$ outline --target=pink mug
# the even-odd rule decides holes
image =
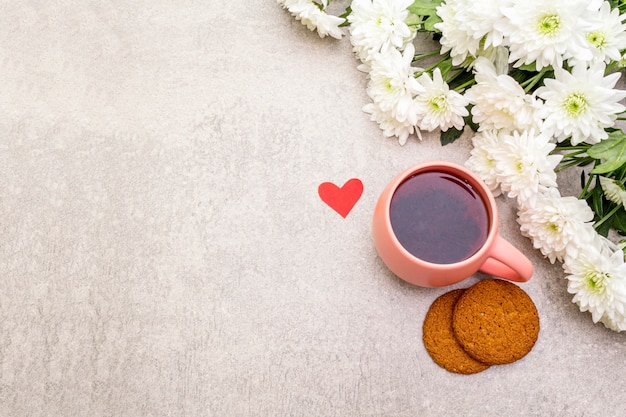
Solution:
[[[388,184],[378,199],[373,216],[373,240],[379,256],[391,271],[404,280],[412,284],[425,287],[440,287],[455,284],[479,271],[502,278],[518,282],[528,281],[533,273],[533,265],[520,251],[499,235],[497,206],[491,191],[477,175],[463,166],[444,161],[432,161],[413,166],[400,173]]]

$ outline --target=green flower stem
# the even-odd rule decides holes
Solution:
[[[579,149],[572,152],[568,153],[564,155],[564,158],[571,158],[581,154],[583,154],[587,152],[587,148],[583,148],[585,149]]]
[[[581,145],[557,145],[554,151],[572,151],[564,153],[561,161],[555,171],[559,172],[570,167],[578,165],[583,165],[593,161],[594,159],[588,156],[579,156],[581,155],[585,155],[591,145],[585,144]]]
[[[598,222],[594,223],[594,228],[598,229],[599,227],[613,215],[623,206],[620,205],[618,205],[615,207],[601,219]]]
[[[578,165],[584,165],[590,162],[594,161],[594,159],[588,156],[578,156],[581,155],[585,155],[590,147],[587,145],[579,145],[575,146],[564,146],[555,148],[558,151],[573,151],[563,154],[563,158],[556,169],[556,172],[559,172],[565,169]]]
[[[594,159],[590,157],[584,157],[580,158],[575,157],[571,158],[568,158],[566,163],[561,162],[557,168],[554,171],[559,172],[570,167],[580,165],[584,165],[590,162],[594,161]]]
[[[524,90],[527,94],[545,75],[548,70],[548,67],[545,67],[540,70],[540,72],[535,75],[522,83],[521,82],[521,86],[525,89]]]
[[[452,75],[447,77],[445,81],[450,85],[455,80],[460,76],[464,75],[468,75],[466,71],[461,69],[462,70],[456,70],[456,71],[452,73]],[[467,81],[464,85],[460,86],[454,87],[454,90],[457,91],[461,88],[467,86]],[[475,81],[473,77],[469,80],[473,84],[475,84]]]
[[[590,193],[588,190],[592,182],[595,177],[595,175],[589,175],[584,187],[578,197],[579,200],[586,200]]]
[[[607,66],[605,70],[605,74],[607,74],[611,72],[618,64],[618,61],[611,61]]]
[[[453,89],[455,91],[459,92],[468,86],[475,84],[475,80],[473,78]]]
[[[413,61],[414,62],[416,62],[425,58],[437,55],[441,54],[440,53],[439,49],[434,51],[417,55],[414,56]]]
[[[413,77],[418,78],[425,73],[429,73],[434,70],[434,69],[439,67],[448,60],[450,59],[448,54],[434,64],[427,68],[421,71],[415,73]]]
[[[592,145],[578,145],[574,146],[558,146],[557,145],[556,150],[586,150]]]

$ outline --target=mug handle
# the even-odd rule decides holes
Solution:
[[[479,270],[487,274],[492,275],[516,282],[525,282],[529,280],[533,273],[533,266],[529,259],[510,243],[498,234],[494,243],[488,255],[489,256]]]

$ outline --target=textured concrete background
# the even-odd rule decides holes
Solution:
[[[624,414],[626,337],[596,325],[571,302],[560,266],[547,263],[519,233],[512,202],[499,198],[502,232],[535,263],[535,277],[523,286],[539,307],[542,329],[534,350],[521,361],[472,376],[450,374],[432,362],[421,342],[421,326],[429,304],[447,289],[422,289],[405,284],[388,272],[377,257],[370,236],[370,221],[377,195],[397,172],[415,163],[436,158],[464,163],[469,154],[468,137],[442,148],[434,135],[401,147],[385,137],[360,109],[367,101],[364,75],[357,70],[348,40],[319,39],[271,0],[0,1],[0,416],[490,416],[515,415],[611,416]],[[317,185],[328,180],[340,184],[355,176],[364,182],[364,195],[345,220],[318,200]],[[455,287],[465,287],[483,277],[478,274]]]

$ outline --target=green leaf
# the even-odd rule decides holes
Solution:
[[[532,72],[537,73],[536,65],[533,61],[533,63],[521,65],[519,68],[520,70]]]
[[[413,14],[421,16],[428,16],[436,14],[436,8],[441,4],[443,0],[415,0],[413,4],[408,7],[409,12],[413,13]]]
[[[347,20],[348,16],[352,13],[352,10],[350,6],[347,6],[343,14],[342,14],[337,17],[344,19],[344,22],[339,25],[341,27],[345,27],[350,25],[349,21]]]
[[[510,71],[508,75],[511,77],[520,84],[521,84],[529,78],[530,78],[529,74],[525,71],[521,71],[520,69],[515,68]]]
[[[611,228],[611,222],[606,222],[602,224],[597,228],[596,227],[596,232],[600,235],[604,237],[607,237],[609,232]]]
[[[440,141],[442,146],[453,143],[457,139],[463,134],[463,130],[459,130],[453,127],[452,127],[448,129],[448,130],[444,132],[442,131],[440,135]]]
[[[605,202],[603,192],[600,186],[595,186],[591,191],[589,197],[587,198],[587,202],[590,207],[597,217],[593,219],[597,221],[604,216],[604,210],[603,203]]]
[[[611,218],[611,228],[615,230],[622,235],[626,235],[626,211],[623,207],[615,213]]]
[[[446,80],[448,76],[448,75],[453,68],[452,61],[451,59],[447,59],[440,61],[438,65],[436,66],[440,69],[443,79]]]
[[[449,74],[449,78],[445,78],[443,79],[449,83],[449,88],[461,92],[459,89],[462,86],[466,86],[462,88],[467,88],[471,82],[475,82],[474,75],[473,73],[463,69],[452,66],[452,60],[448,59],[451,66],[447,74]]]
[[[626,160],[620,160],[622,161],[617,160],[619,161],[613,161],[600,164],[595,167],[591,172],[591,174],[604,174],[609,173],[618,169],[623,166],[626,161]]]
[[[626,135],[623,131],[620,130],[616,131],[610,132],[608,138],[590,147],[587,152],[589,156],[595,159],[605,161],[595,167],[591,172],[593,174],[604,174],[618,169],[626,163]]]
[[[424,20],[423,25],[424,25],[424,29],[430,32],[438,32],[440,31],[433,26],[436,24],[442,22],[442,20],[438,15],[434,14],[433,14],[428,17],[428,18]]]
[[[612,9],[618,7],[620,2],[619,0],[608,0],[609,4],[610,4]]]

